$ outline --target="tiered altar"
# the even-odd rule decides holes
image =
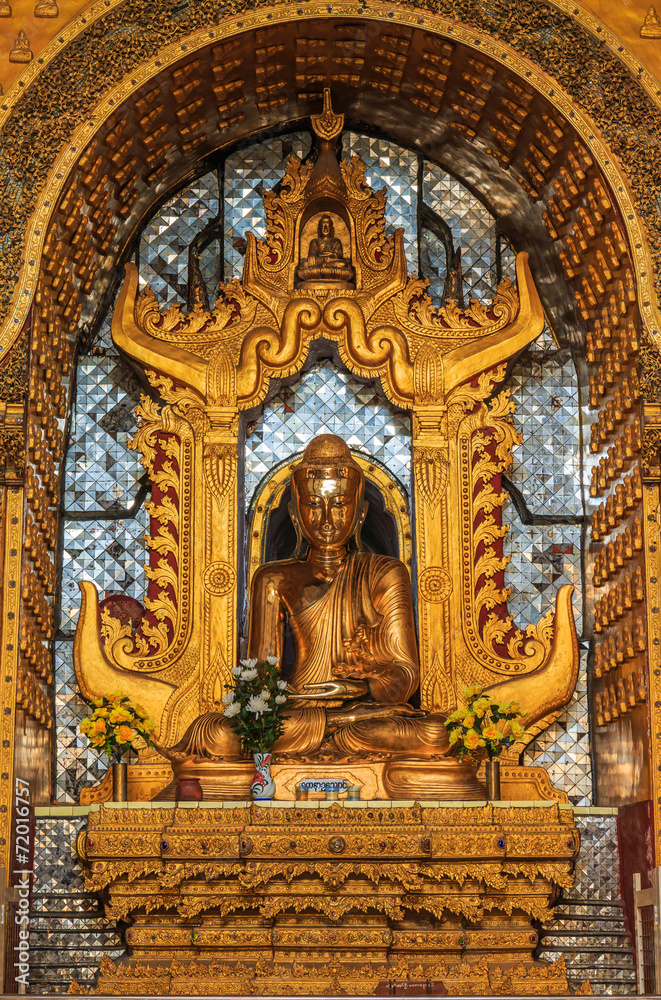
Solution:
[[[536,964],[534,920],[543,920],[559,888],[569,886],[578,840],[572,817],[542,769],[519,767],[519,753],[556,717],[575,687],[578,659],[569,585],[558,592],[556,613],[519,631],[508,614],[504,577],[501,475],[517,442],[508,394],[497,390],[511,360],[539,334],[544,318],[524,254],[517,261],[518,290],[504,281],[493,303],[433,308],[420,278],[407,276],[401,233],[385,235],[385,194],[369,189],[360,160],[338,163],[334,143],[343,125],[326,96],[324,112],[312,120],[320,144],[314,166],[291,158],[280,187],[265,194],[268,238],[248,241],[243,280],[225,286],[214,310],[160,312],[149,289],[138,295],[137,271],[130,265],[112,325],[115,342],[146,374],[155,396],[143,397],[135,442],[152,482],[150,587],[143,610],[116,596],[100,605],[95,587],[85,582],[74,654],[79,687],[88,699],[119,689],[146,707],[157,728],[158,751],[145,749],[129,775],[131,809],[100,806],[79,841],[90,889],[105,893],[110,914],[128,920],[129,957],[119,968],[104,965],[100,993],[372,993],[389,979],[440,980],[451,993],[566,993],[563,965]],[[322,435],[264,477],[253,502],[245,538],[238,506],[242,420],[265,401],[272,383],[292,379],[313,357],[330,355],[362,380],[378,380],[390,404],[413,415],[413,495],[387,468],[333,435]],[[277,654],[290,696],[284,732],[276,745],[276,802],[246,806],[252,770],[222,704],[237,659],[239,603],[245,585],[251,612],[242,648],[258,660]],[[520,703],[525,732],[503,759],[503,795],[518,805],[487,806],[480,773],[451,753],[444,721],[473,683],[500,700]],[[327,805],[294,801],[304,782],[340,779],[362,800]],[[370,495],[393,523],[398,553],[363,544]],[[108,802],[109,781],[88,792],[88,802]],[[203,801],[173,806],[193,786]],[[293,661],[286,663],[287,628],[294,645]],[[286,552],[283,523],[296,540]],[[264,558],[269,546],[285,558]]]
[[[108,916],[131,921],[126,937],[133,956],[127,965],[104,964],[98,992],[117,994],[373,994],[379,983],[395,980],[440,980],[451,994],[567,993],[564,966],[531,962],[538,936],[532,921],[543,921],[559,888],[569,888],[579,841],[571,809],[549,805],[399,805],[376,802],[319,807],[316,803],[177,808],[103,808],[90,816],[88,829],[79,836],[78,852],[85,862],[88,888],[105,893]]]

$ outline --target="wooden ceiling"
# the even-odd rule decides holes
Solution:
[[[139,226],[168,193],[207,167],[210,154],[251,137],[303,123],[320,109],[323,86],[331,85],[334,105],[351,122],[383,132],[440,163],[473,188],[492,210],[517,247],[528,249],[544,304],[569,342],[580,343],[594,296],[586,289],[583,258],[595,251],[604,223],[625,232],[607,184],[573,127],[530,82],[467,46],[417,27],[357,19],[302,20],[251,31],[208,45],[156,76],[115,112],[81,156],[52,219],[46,243],[41,288],[68,327],[91,320]]]

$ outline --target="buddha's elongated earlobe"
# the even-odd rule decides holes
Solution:
[[[361,513],[357,523],[354,535],[355,542],[357,551],[362,552],[364,551],[361,539],[361,530],[365,520],[369,508],[369,504],[366,500],[363,504]]]
[[[288,511],[296,533],[296,545],[294,554],[294,558],[299,559],[303,558],[303,552],[304,540],[296,508],[294,502],[289,502],[288,507]]]

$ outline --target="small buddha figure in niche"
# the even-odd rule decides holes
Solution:
[[[344,257],[344,251],[341,240],[335,236],[333,220],[329,214],[323,214],[318,221],[317,237],[310,241],[307,258],[301,261],[297,269],[296,274],[298,283],[319,282],[340,282],[344,285],[353,282],[355,278],[355,272],[351,262]]]
[[[649,6],[644,22],[640,30],[640,36],[644,38],[657,38],[661,37],[661,20],[654,6]]]
[[[274,746],[278,759],[399,760],[405,766],[424,766],[437,794],[450,791],[449,797],[480,798],[484,793],[470,766],[448,756],[449,744],[443,716],[427,714],[408,703],[419,687],[419,669],[410,580],[406,566],[398,559],[361,550],[360,529],[366,514],[363,472],[344,441],[333,435],[321,435],[309,443],[291,478],[292,503],[289,510],[299,537],[295,557],[264,564],[254,575],[251,591],[248,655],[262,661],[269,655],[283,656],[285,622],[289,623],[295,646],[295,662],[287,683],[290,691],[283,735]],[[213,712],[194,721],[177,745],[163,751],[178,768],[184,762],[239,761],[240,747],[230,721]]]
[[[59,16],[59,9],[56,0],[42,0],[36,4],[33,17],[46,18],[55,18]]]
[[[19,32],[12,49],[9,54],[9,61],[15,63],[27,63],[31,61],[33,57],[32,51],[30,50],[28,37],[22,28]]]

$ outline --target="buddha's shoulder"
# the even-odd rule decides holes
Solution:
[[[291,557],[290,559],[278,560],[262,564],[255,572],[253,578],[253,586],[263,585],[265,582],[276,583],[282,580],[289,579],[304,571],[305,563],[302,561]]]
[[[381,576],[391,575],[395,578],[405,577],[410,582],[409,572],[406,566],[400,559],[391,556],[368,552],[356,552],[352,555],[357,562],[368,565],[371,571]]]

